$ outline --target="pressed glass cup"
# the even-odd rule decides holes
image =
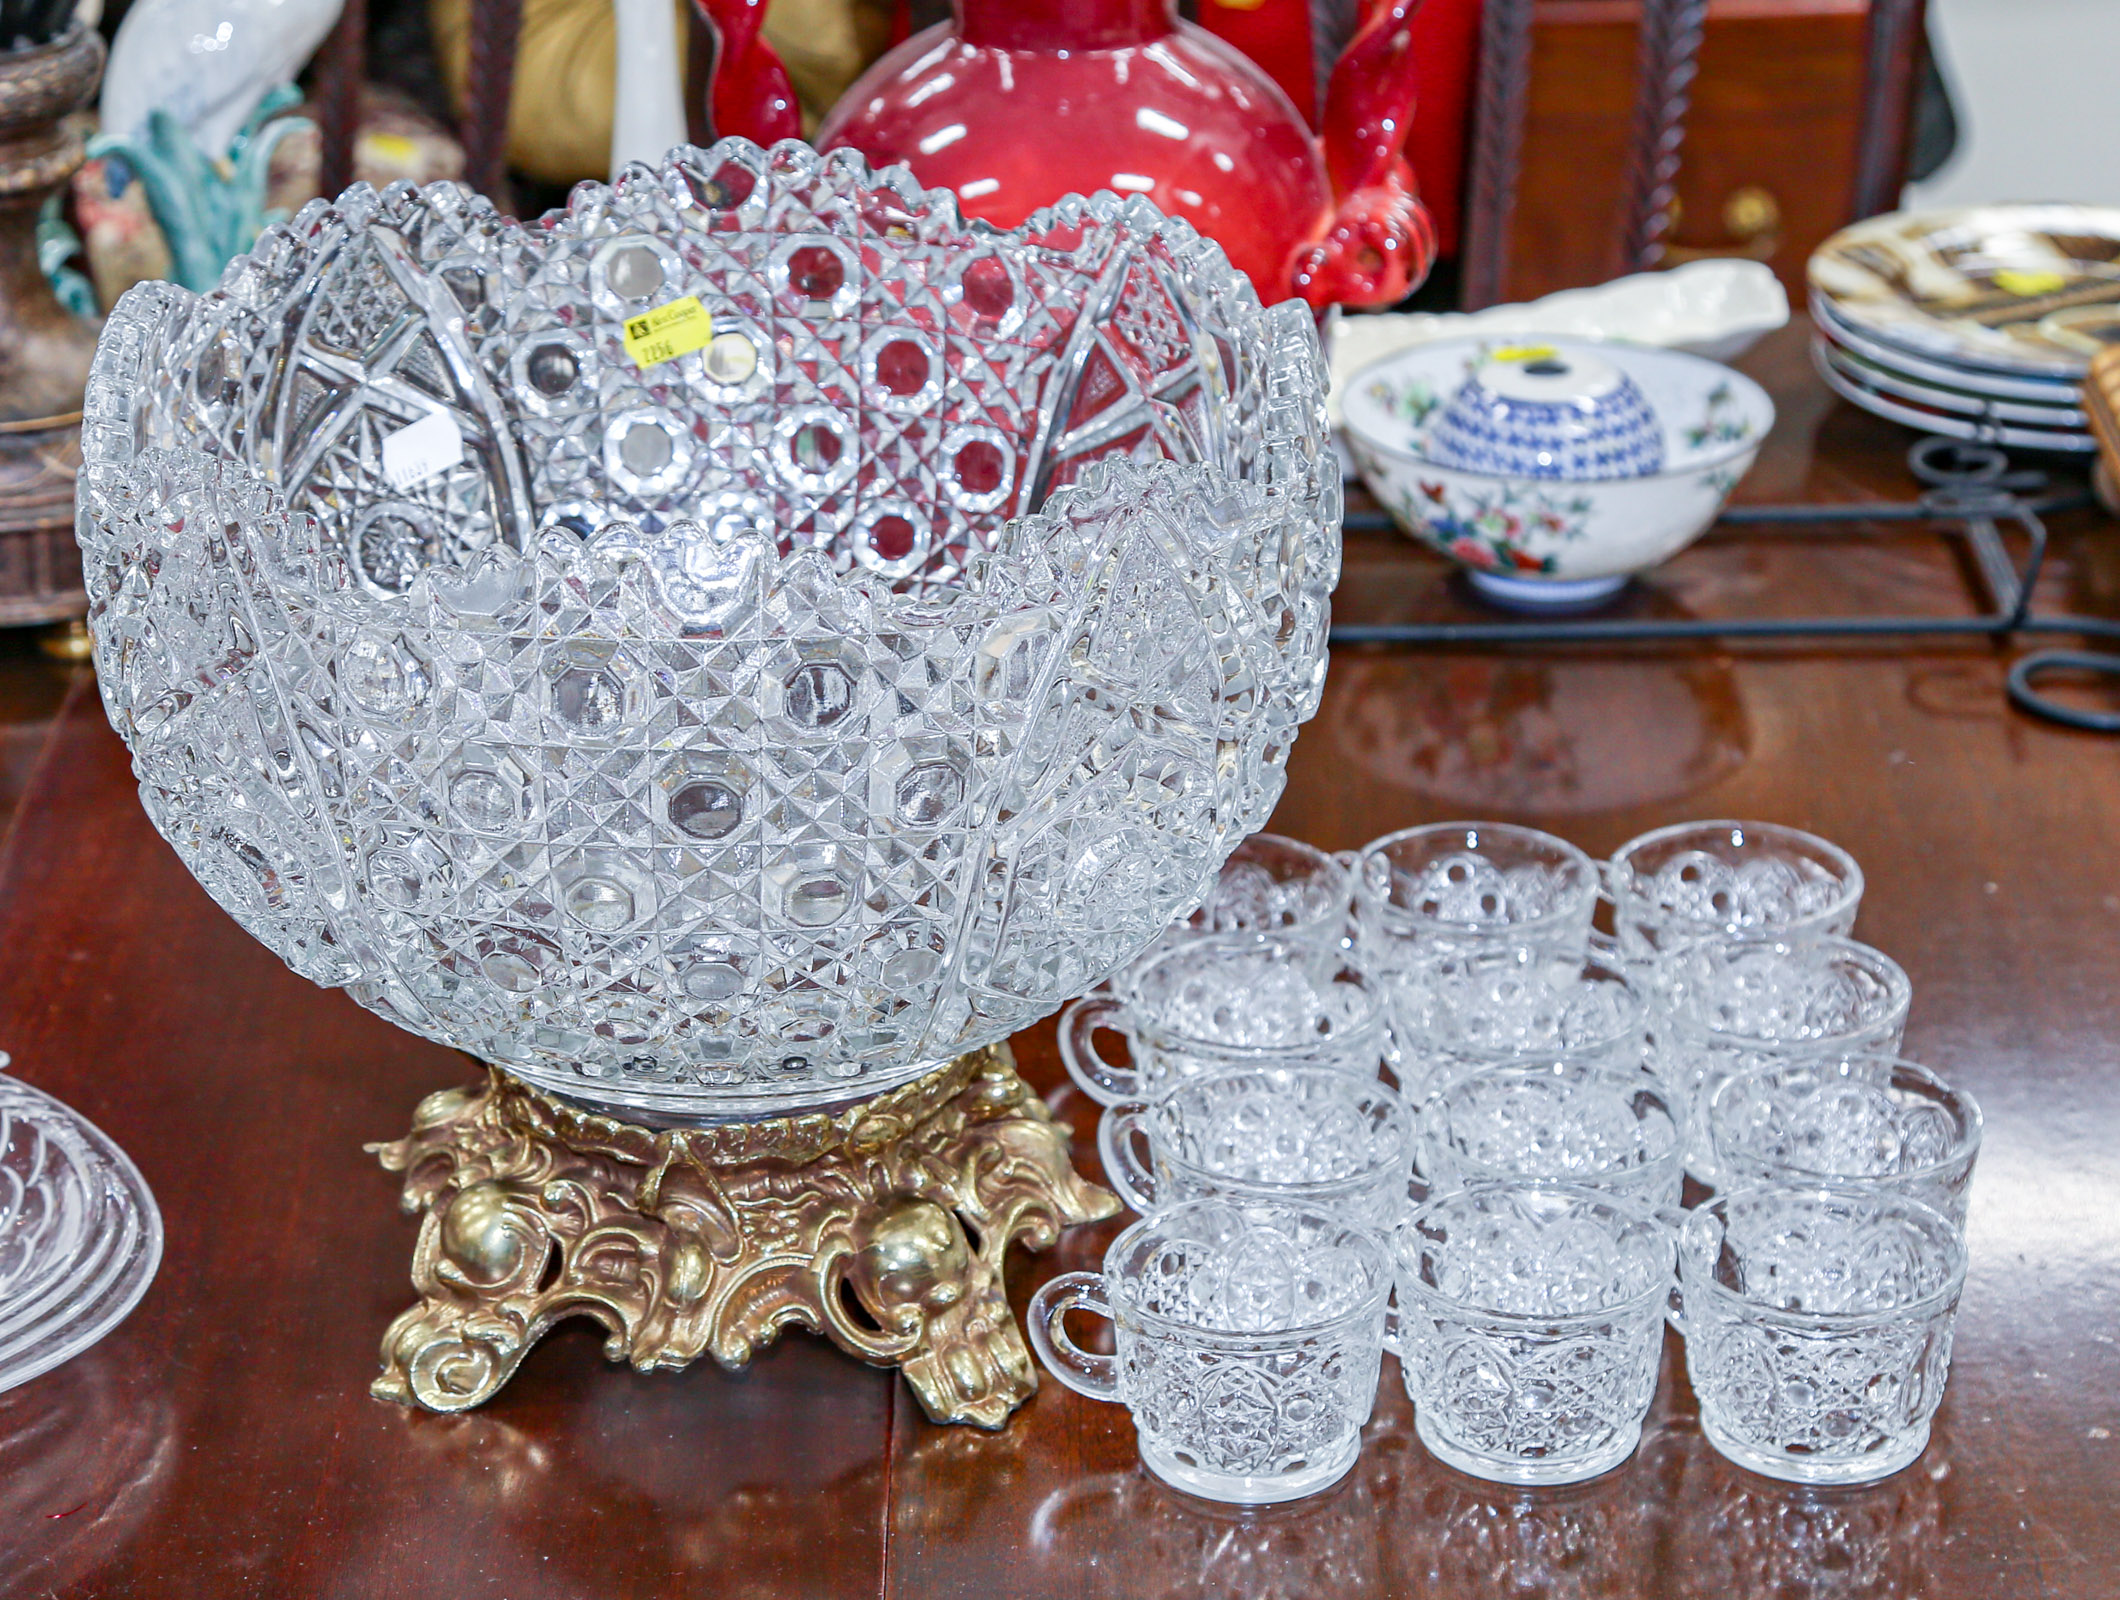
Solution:
[[[1598,868],[1584,852],[1560,838],[1530,828],[1483,822],[1450,822],[1406,829],[1372,841],[1357,856],[1355,892],[1358,951],[1366,966],[1389,984],[1402,1024],[1417,1032],[1429,983],[1471,961],[1501,957],[1527,965],[1580,962],[1586,950],[1599,891]]]
[[[1652,998],[1655,1070],[1688,1099],[1688,1167],[1705,1182],[1717,1182],[1706,1113],[1713,1096],[1729,1078],[1751,1069],[1898,1052],[1911,1001],[1911,981],[1895,961],[1871,947],[1840,937],[1740,936],[1703,941],[1657,962],[1647,985]]]
[[[1272,833],[1258,833],[1243,841],[1224,862],[1209,900],[1172,931],[1179,936],[1226,933],[1284,933],[1309,938],[1327,945],[1338,945],[1346,936],[1353,882],[1346,862],[1305,842]]]
[[[1370,1230],[1306,1207],[1203,1200],[1183,1203],[1124,1229],[1106,1253],[1102,1272],[1065,1273],[1042,1286],[1027,1308],[1028,1331],[1040,1358],[1062,1383],[1090,1397],[1124,1404],[1132,1413],[1143,1463],[1164,1481],[1203,1498],[1251,1505],[1299,1498],[1333,1485],[1353,1466],[1376,1394],[1391,1276],[1386,1244]],[[1062,1318],[1077,1308],[1113,1322],[1115,1355],[1086,1353],[1068,1336]]]
[[[1292,934],[1220,934],[1178,941],[1113,981],[1113,993],[1077,999],[1060,1014],[1059,1045],[1066,1069],[1086,1094],[1103,1105],[1154,1100],[1183,1079],[1244,1068],[1326,1066],[1372,1079],[1393,1051],[1381,993],[1343,954]],[[1099,1029],[1115,1029],[1127,1038],[1132,1065],[1111,1063],[1095,1049]]]
[[[1823,1186],[1805,1190],[1762,1185],[1718,1196],[1690,1214],[1680,1236],[1679,1273],[1688,1367],[1707,1441],[1732,1462],[1768,1476],[1808,1484],[1847,1484],[1883,1478],[1913,1462],[1925,1448],[1947,1379],[1954,1321],[1967,1262],[1964,1242],[1952,1219],[1918,1201],[1886,1190]]]
[[[1570,1183],[1654,1207],[1677,1204],[1684,1170],[1684,1114],[1682,1102],[1648,1070],[1615,1071],[1578,1061],[1489,1065],[1462,1078],[1423,1107],[1423,1174],[1435,1194],[1485,1181]]]
[[[1329,1068],[1255,1069],[1182,1081],[1152,1105],[1123,1105],[1104,1112],[1097,1138],[1108,1181],[1132,1210],[1145,1216],[1187,1200],[1219,1196],[1240,1203],[1267,1202],[1300,1205],[1388,1231],[1407,1206],[1414,1122],[1395,1091],[1382,1082]],[[1137,1151],[1137,1138],[1148,1145],[1145,1162]]]
[[[1844,1187],[1888,1189],[1928,1204],[1964,1228],[1974,1167],[1984,1124],[1977,1102],[1914,1061],[1872,1055],[1832,1061],[1756,1069],[1728,1079],[1713,1095],[1706,1118],[1716,1169],[1731,1186],[1770,1184],[1793,1188],[1828,1183]]]
[[[1619,847],[1605,867],[1606,890],[1613,904],[1615,933],[1623,955],[1640,960],[1681,948],[1699,939],[1751,930],[1791,936],[1848,934],[1853,928],[1864,886],[1862,871],[1847,851],[1815,835],[1776,824],[1720,820],[1684,823],[1648,832]]]
[[[1609,1471],[1633,1453],[1655,1391],[1675,1244],[1670,1228],[1647,1208],[1602,1192],[1565,1185],[1482,1183],[1432,1199],[1416,1211],[1396,1236],[1399,1265],[1397,1350],[1422,1443],[1441,1460],[1477,1477],[1515,1484],[1570,1484]]]
[[[1426,984],[1418,1018],[1400,1013],[1400,1073],[1409,1098],[1418,1103],[1486,1066],[1570,1061],[1620,1072],[1641,1068],[1647,1057],[1647,1008],[1641,995],[1619,968],[1597,956],[1529,962],[1508,951],[1468,959]]]

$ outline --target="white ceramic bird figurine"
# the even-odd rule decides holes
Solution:
[[[343,0],[139,0],[124,17],[110,52],[99,105],[104,132],[127,136],[143,136],[151,111],[165,109],[189,132],[202,154],[212,158],[226,157],[236,136],[271,89],[294,79],[338,19]]]
[[[610,173],[614,179],[628,162],[655,164],[674,146],[686,142],[686,123],[675,16],[668,0],[612,0],[616,27],[616,77]]]

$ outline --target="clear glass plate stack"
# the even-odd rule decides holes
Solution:
[[[163,1247],[161,1221],[152,1196],[131,1161],[107,1136],[58,1100],[0,1073],[0,1391],[15,1387],[94,1345],[132,1309],[153,1279]]]

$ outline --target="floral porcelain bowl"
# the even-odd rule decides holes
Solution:
[[[1518,335],[1506,341],[1478,336],[1440,340],[1398,352],[1356,373],[1343,398],[1348,441],[1366,484],[1405,531],[1465,565],[1476,588],[1498,603],[1519,607],[1580,607],[1614,595],[1634,575],[1669,558],[1704,532],[1750,466],[1774,420],[1773,403],[1757,384],[1721,364],[1678,351]],[[1443,464],[1449,448],[1435,449],[1436,432],[1468,379],[1485,379],[1506,346],[1551,352],[1532,358],[1577,368],[1610,368],[1637,390],[1660,428],[1662,468],[1621,477],[1555,477]]]

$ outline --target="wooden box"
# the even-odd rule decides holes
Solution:
[[[1867,0],[1712,0],[1694,87],[1678,184],[1679,210],[1666,265],[1702,255],[1746,256],[1769,262],[1800,306],[1806,258],[1818,243],[1850,219],[1864,71]],[[1503,299],[1525,301],[1558,289],[1601,282],[1628,269],[1617,253],[1636,59],[1636,7],[1632,0],[1546,0],[1537,7],[1522,166]]]

